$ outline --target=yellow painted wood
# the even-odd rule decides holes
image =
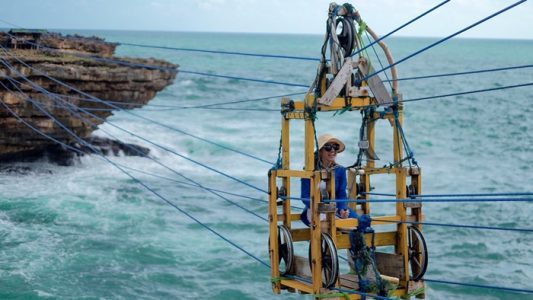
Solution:
[[[305,150],[305,171],[314,171],[315,169],[314,149],[315,141],[315,130],[313,122],[311,119],[306,119],[305,122],[305,146],[304,144]],[[307,96],[306,103],[309,107],[313,107],[314,96],[308,94]]]
[[[330,106],[318,104],[317,109],[319,111],[329,111],[344,110],[346,107],[346,100],[342,97],[338,97],[334,100]],[[353,110],[358,110],[372,104],[372,98],[368,97],[353,97],[351,101],[351,106]],[[295,101],[294,104],[295,108],[294,112],[300,112],[304,111],[305,105],[304,106],[305,101]],[[314,101],[315,99],[313,95],[308,96]]]
[[[318,210],[318,205],[320,201],[320,191],[319,186],[320,176],[320,172],[316,171],[311,179],[311,201],[310,205],[312,218],[311,223],[311,266],[313,293],[318,295],[322,286],[322,267],[321,244],[321,229],[320,214]]]
[[[298,111],[296,112],[288,112],[284,113],[284,118],[289,119],[305,119],[307,114],[302,111]]]
[[[361,181],[364,185],[365,191],[371,191],[371,179],[370,175],[373,173],[368,172],[367,169],[371,169],[375,168],[375,160],[368,160],[365,168],[365,172],[363,176],[361,176]],[[369,144],[369,148],[374,150],[375,153],[377,149],[376,141],[375,128],[375,122],[369,122],[366,129],[367,131],[367,137]],[[371,206],[369,202],[364,202],[361,204],[361,208],[365,214],[371,214]],[[365,200],[370,200],[372,195],[366,195],[366,194],[361,197]]]
[[[282,167],[285,171],[290,169],[290,123],[288,119],[282,118]],[[291,198],[290,200],[291,192],[291,182],[289,177],[283,177],[282,180],[282,185],[285,189],[287,198],[283,203],[283,211],[284,219],[283,223],[290,229],[291,227]]]
[[[308,228],[300,228],[296,229],[292,229],[291,231],[292,237],[294,242],[307,241],[311,240],[310,239],[310,229]]]
[[[271,274],[272,278],[276,278],[280,276],[279,265],[279,254],[277,249],[279,249],[278,240],[278,231],[277,224],[278,226],[277,213],[277,195],[276,188],[277,190],[276,181],[276,171],[272,170],[269,177],[269,189],[270,193],[269,202],[269,213],[270,249],[269,249],[271,261]],[[281,286],[279,282],[273,282],[272,285],[273,292],[279,294],[281,290]]]
[[[400,278],[400,287],[407,287],[408,282],[410,274],[409,273],[408,248],[407,229],[407,223],[401,223],[397,225],[398,237],[398,243],[396,246],[396,253],[403,255],[404,258],[405,278]],[[407,173],[405,169],[401,169],[398,173],[396,177],[396,196],[401,199],[406,198],[406,173]],[[402,202],[396,202],[396,214],[400,217],[401,221],[406,221],[406,209]]]
[[[395,174],[398,172],[398,168],[392,167],[394,168],[390,168],[387,167],[383,168],[365,168],[365,176],[368,176],[365,178],[369,178],[370,175],[385,174]]]
[[[282,281],[281,279],[281,284],[284,286],[292,288],[305,293],[312,294],[313,292],[313,290],[311,286],[306,283],[295,280],[287,280],[283,279]]]
[[[346,249],[350,248],[349,231],[357,226],[357,219],[337,219],[334,212],[326,212],[326,220],[321,221],[318,206],[321,201],[320,189],[318,184],[321,179],[320,171],[315,170],[315,135],[324,132],[315,133],[314,125],[305,107],[313,107],[315,99],[314,94],[308,94],[303,101],[295,101],[295,111],[284,113],[282,120],[282,154],[283,162],[282,169],[274,171],[270,179],[269,188],[274,191],[280,177],[282,185],[286,187],[290,199],[291,189],[290,183],[292,178],[308,178],[311,182],[311,209],[312,213],[311,228],[293,228],[293,222],[300,222],[300,213],[291,211],[290,200],[284,202],[282,212],[276,204],[277,196],[271,193],[269,204],[270,230],[272,274],[272,278],[279,278],[279,259],[277,252],[277,225],[281,222],[289,227],[295,243],[310,241],[311,253],[311,276],[312,283],[284,279],[273,285],[274,292],[279,293],[283,286],[292,292],[296,290],[304,293],[319,294],[329,292],[322,285],[321,246],[321,233],[326,232],[330,233],[338,249]],[[402,255],[404,272],[403,278],[399,278],[399,288],[395,294],[399,296],[405,296],[409,281],[409,270],[407,252],[407,225],[400,222],[410,220],[422,221],[424,217],[421,207],[413,208],[408,208],[401,202],[389,204],[396,207],[396,215],[373,217],[372,227],[398,223],[395,231],[377,232],[375,238],[375,243],[377,247],[394,245],[396,254]],[[364,173],[360,174],[349,172],[348,177],[349,187],[358,181],[363,184],[366,191],[370,191],[372,176],[383,174],[395,175],[396,198],[406,198],[406,190],[407,176],[416,187],[418,195],[422,193],[422,182],[419,170],[412,171],[400,165],[392,168],[376,168],[374,161],[368,160],[364,168]],[[291,119],[303,119],[305,132],[304,151],[305,166],[303,171],[299,165],[291,169],[290,158],[290,123]],[[388,113],[382,118],[391,122],[393,133],[393,156],[395,161],[399,161],[403,156],[403,143],[392,113]],[[317,113],[345,109],[346,103],[344,98],[339,97],[334,99],[331,106],[317,105]],[[370,195],[365,195],[361,198],[371,200],[362,204],[350,203],[351,208],[370,215],[372,202]],[[367,132],[370,147],[376,151],[376,137],[375,124],[379,121],[368,123]],[[356,111],[360,107],[374,102],[373,98],[366,97],[353,97],[351,104],[352,109]],[[327,185],[330,198],[335,199],[335,183],[333,173],[328,176]],[[400,104],[399,111],[399,122],[403,124],[403,108]],[[356,198],[355,189],[351,189],[350,198]],[[360,299],[359,295],[350,295],[350,299]],[[367,244],[371,243],[371,235],[367,235]],[[356,134],[359,128],[354,128]]]
[[[305,178],[309,178],[311,177],[313,173],[312,171],[292,170],[278,170],[277,172],[277,176],[280,177],[288,177],[286,178],[292,177]]]
[[[332,238],[334,243],[336,242],[336,224],[335,226],[336,218],[336,214],[335,212],[331,212],[327,214],[328,225],[329,224],[330,224],[329,229],[329,233]],[[336,199],[336,195],[335,176],[334,170],[333,170],[329,172],[328,176],[328,192],[330,196],[330,199]]]
[[[376,233],[375,238],[375,243],[376,247],[385,246],[390,246],[396,244],[397,234],[395,230],[390,232],[382,232]],[[340,230],[337,235],[337,249],[349,249],[350,245],[349,234],[345,233],[340,234]],[[371,236],[367,234],[366,238],[367,244],[371,246]]]

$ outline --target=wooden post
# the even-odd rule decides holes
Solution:
[[[371,149],[375,152],[376,151],[375,130],[375,122],[369,122],[367,125],[367,137],[369,144],[369,149]],[[361,177],[361,183],[364,185],[366,193],[371,191],[371,181],[370,176],[366,171]],[[363,198],[367,201],[361,205],[364,214],[371,214],[371,207],[368,201],[372,196],[365,194]],[[366,164],[367,169],[374,168],[375,166],[375,160],[368,159]]]
[[[408,246],[407,227],[406,222],[406,209],[403,202],[396,202],[396,214],[399,216],[402,223],[398,224],[397,228],[398,234],[398,241],[396,247],[396,253],[403,255],[403,265],[405,270],[404,274],[405,278],[400,278],[400,286],[407,288],[408,286],[410,274],[409,273]],[[393,140],[394,160],[397,164],[395,168],[396,174],[396,195],[397,199],[406,199],[406,181],[407,173],[406,169],[402,167],[400,163],[399,163],[403,156],[403,141],[400,134],[400,130],[395,122],[393,122]],[[401,104],[398,109],[398,120],[400,127],[403,123],[403,107]]]
[[[282,169],[287,170],[291,169],[290,168],[290,120],[282,117]],[[287,228],[291,229],[291,202],[290,198],[291,194],[290,177],[283,177],[282,183],[285,188],[286,194],[287,199],[283,203],[284,224]]]
[[[310,226],[311,234],[311,238],[310,242],[311,248],[312,276],[313,294],[320,294],[322,286],[322,279],[321,234],[321,230],[320,213],[318,209],[320,201],[320,190],[319,186],[320,178],[320,171],[315,171],[311,179],[311,213],[312,217]]]
[[[271,170],[269,174],[269,226],[270,236],[269,234],[270,242],[270,249],[269,249],[271,261],[271,273],[272,279],[280,277],[279,262],[279,254],[277,249],[279,249],[278,240],[278,229],[277,225],[278,221],[277,212],[277,187],[276,182],[277,174],[276,170]],[[281,285],[279,281],[272,283],[273,292],[279,294],[281,290]]]
[[[336,214],[334,210],[333,212],[331,212],[327,213],[327,218],[329,226],[329,233],[332,238],[332,239],[335,244],[337,243],[336,236],[336,228],[335,224]],[[329,188],[328,192],[330,197],[328,198],[333,199],[337,199],[336,195],[335,170],[333,170],[328,173],[329,179],[328,177],[329,185],[328,183]],[[338,206],[337,202],[336,204],[336,208]]]
[[[305,121],[305,169],[307,171],[311,171],[315,170],[314,146],[315,144],[315,133],[314,122],[311,118],[312,116],[306,116]],[[306,94],[306,106],[311,107],[314,105],[315,97],[311,94]]]

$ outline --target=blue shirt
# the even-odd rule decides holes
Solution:
[[[346,168],[339,165],[334,168],[335,178],[335,195],[336,200],[347,199],[347,193],[346,191],[347,185]],[[310,208],[310,179],[302,178],[301,181],[301,198],[307,200],[302,200],[306,207],[306,208]],[[336,202],[336,207],[339,209],[348,209],[348,202]]]

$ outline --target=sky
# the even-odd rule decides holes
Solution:
[[[0,0],[0,28],[13,27],[48,29],[97,29],[120,30],[177,31],[277,33],[323,34],[330,0],[139,0]],[[442,7],[395,34],[399,36],[445,37],[472,24],[497,11],[519,0],[451,0]],[[383,35],[395,29],[445,0],[356,0],[348,2],[356,7],[367,24],[378,33]],[[460,35],[459,37],[478,38],[494,38],[533,39],[533,1],[527,1],[514,8]]]

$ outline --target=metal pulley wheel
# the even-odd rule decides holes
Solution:
[[[341,16],[336,19],[336,33],[341,47],[344,51],[344,57],[350,56],[355,45],[355,26],[354,22],[352,18],[344,17]]]
[[[322,278],[323,287],[328,288],[335,285],[339,274],[339,265],[337,251],[336,247],[331,237],[328,233],[321,233],[321,246]],[[312,270],[312,262],[311,243],[309,246],[309,263]]]
[[[411,279],[417,281],[421,279],[424,275],[427,269],[428,263],[428,253],[426,243],[422,233],[416,226],[410,226],[407,228],[408,240],[408,257],[410,269]]]
[[[293,242],[291,234],[289,229],[284,225],[278,225],[278,247],[277,251],[278,251],[279,264],[279,268],[281,275],[285,275],[290,273],[293,267],[294,257],[294,253]],[[270,248],[270,239],[269,241],[269,250]]]

